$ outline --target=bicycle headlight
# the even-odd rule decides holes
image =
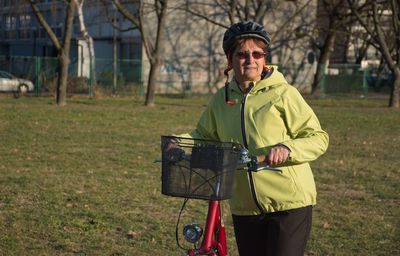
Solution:
[[[183,230],[183,233],[185,240],[191,243],[196,243],[201,238],[203,231],[201,227],[197,224],[189,224],[185,226]]]

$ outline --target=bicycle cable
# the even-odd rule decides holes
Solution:
[[[175,231],[176,238],[176,242],[179,248],[185,250],[187,250],[187,248],[185,248],[180,244],[179,239],[179,225],[181,217],[182,214],[187,202],[189,201],[189,198],[185,198],[182,205],[181,209],[180,209],[176,225],[176,233]]]

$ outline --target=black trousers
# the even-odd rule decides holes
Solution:
[[[255,216],[244,216],[232,215],[237,245],[240,256],[303,256],[308,238],[311,230],[312,216],[312,205],[306,207],[285,211],[259,215]]]

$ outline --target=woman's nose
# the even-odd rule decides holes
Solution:
[[[247,53],[249,54],[246,54],[245,61],[246,63],[250,63],[255,60],[254,59],[254,58],[251,53]]]

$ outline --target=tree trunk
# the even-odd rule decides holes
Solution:
[[[64,36],[63,47],[58,49],[59,67],[60,72],[59,74],[57,88],[56,99],[56,103],[60,106],[66,106],[67,87],[68,75],[68,71],[70,60],[69,56],[70,52],[71,40],[73,26],[73,22],[75,6],[74,7],[75,1],[70,1],[68,5],[67,10]]]
[[[166,24],[167,12],[168,0],[163,0],[165,1],[160,1],[161,6],[161,13],[159,14],[159,18],[157,32],[156,43],[152,57],[150,70],[148,82],[148,86],[146,95],[145,106],[155,106],[154,99],[155,93],[157,85],[157,78],[159,77],[162,61],[161,57],[164,53],[165,37],[165,28]]]
[[[395,108],[399,108],[400,87],[400,67],[398,66],[397,66],[393,73],[395,77],[394,83],[392,87],[389,102],[389,107]]]
[[[324,45],[321,50],[321,53],[318,60],[318,66],[315,74],[314,77],[311,94],[313,95],[317,95],[319,93],[322,79],[324,75],[325,69],[329,62],[330,57],[332,52],[333,52],[335,41],[336,35],[336,31],[335,29],[331,29],[328,35]]]
[[[63,52],[61,52],[58,58],[60,63],[59,64],[60,68],[59,69],[60,71],[58,75],[58,79],[56,97],[56,101],[57,105],[61,106],[65,106],[66,104],[67,88],[68,72],[69,62],[70,62],[69,58],[67,54]]]
[[[154,100],[155,92],[156,88],[157,78],[159,77],[161,65],[159,60],[158,59],[153,63],[151,63],[149,74],[148,83],[148,89],[147,89],[145,105],[150,107],[155,105]]]

